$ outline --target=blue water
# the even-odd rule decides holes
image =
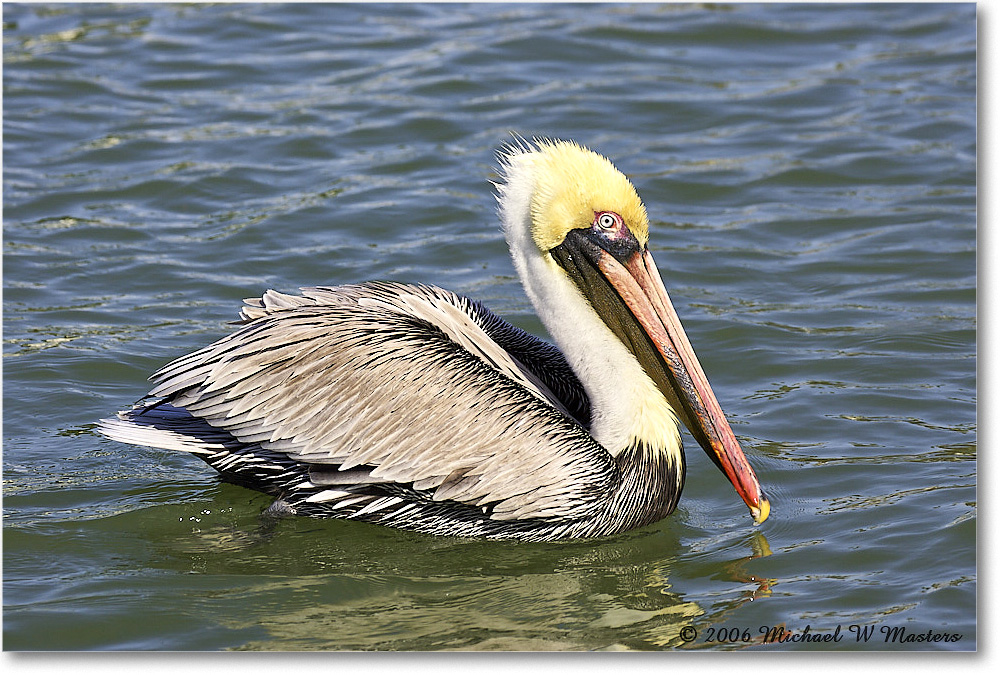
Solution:
[[[800,5],[5,5],[3,93],[3,622],[5,650],[478,649],[971,650],[977,645],[976,202],[976,12],[974,4]],[[142,397],[156,367],[229,332],[242,298],[307,285],[386,279],[434,283],[477,298],[527,331],[544,333],[514,274],[494,213],[495,152],[513,133],[574,139],[609,156],[635,183],[651,214],[651,248],[668,289],[724,409],[772,500],[772,518],[756,529],[725,479],[688,438],[688,482],[677,513],[658,524],[611,539],[541,545],[434,538],[349,522],[289,519],[270,527],[259,518],[268,497],[224,483],[197,458],[114,443],[95,434],[94,422]],[[843,635],[840,642],[760,644],[760,628],[780,625],[792,633]],[[936,642],[902,642],[900,631],[947,636]],[[873,629],[871,640],[857,640],[850,625]]]

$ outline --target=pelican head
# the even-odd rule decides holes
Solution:
[[[581,380],[591,400],[591,435],[614,455],[636,446],[674,465],[679,497],[685,471],[678,419],[731,482],[758,524],[768,518],[770,506],[756,477],[728,423],[675,313],[648,248],[649,228],[646,210],[631,182],[605,157],[569,141],[541,141],[520,143],[505,150],[501,158],[502,182],[498,184],[499,211],[515,265],[527,292],[544,324]]]

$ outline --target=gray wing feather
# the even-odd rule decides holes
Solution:
[[[368,467],[371,480],[413,484],[414,489],[433,491],[433,499],[492,506],[491,517],[505,519],[585,515],[616,476],[613,457],[590,437],[540,379],[490,337],[476,320],[475,306],[467,299],[433,287],[377,283],[343,287],[303,289],[302,297],[269,292],[243,309],[244,328],[205,348],[169,364],[154,374],[152,395],[162,397],[238,439],[315,466],[314,474],[328,476]]]

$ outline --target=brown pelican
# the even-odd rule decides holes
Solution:
[[[661,520],[676,508],[686,474],[679,420],[733,484],[758,524],[768,517],[770,506],[722,411],[674,311],[647,246],[649,229],[646,210],[630,181],[605,158],[570,141],[518,142],[500,152],[499,213],[516,268],[528,295],[559,349],[509,324],[477,302],[433,286],[379,282],[301,289],[301,296],[268,291],[241,309],[242,327],[217,342],[166,365],[150,378],[155,384],[147,400],[101,423],[101,431],[114,440],[188,452],[199,456],[228,479],[276,496],[276,512],[355,519],[434,534],[536,540],[609,535]]]

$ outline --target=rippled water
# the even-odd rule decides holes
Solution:
[[[976,18],[974,5],[21,5],[4,3],[3,624],[5,649],[719,649],[968,650],[976,647]],[[378,278],[435,283],[478,298],[522,327],[542,332],[516,279],[495,220],[491,186],[495,150],[511,133],[572,138],[607,154],[634,180],[651,214],[654,255],[693,343],[774,504],[771,519],[756,529],[728,484],[690,440],[688,485],[677,513],[652,527],[605,540],[551,544],[501,544],[414,535],[357,523],[292,519],[269,525],[258,517],[269,498],[220,481],[196,458],[108,442],[94,433],[94,422],[145,394],[147,375],[164,362],[226,333],[241,300],[265,290]],[[840,642],[759,644],[759,628],[779,625],[796,634],[842,634]],[[900,629],[960,636],[952,642],[886,642],[884,632]],[[855,640],[851,624],[876,630],[869,642]]]

